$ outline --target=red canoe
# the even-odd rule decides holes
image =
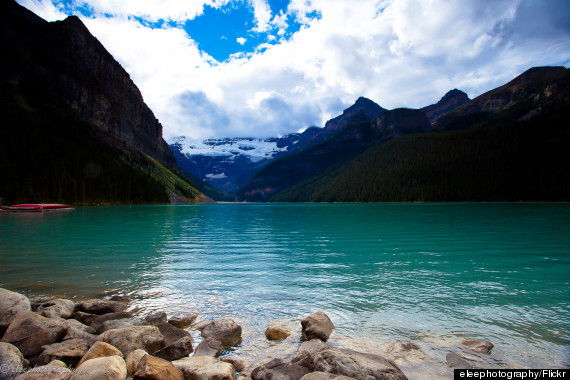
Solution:
[[[72,208],[68,205],[60,204],[20,204],[16,205],[0,207],[1,210],[18,212],[16,211],[38,212],[56,210],[64,209],[68,209]]]

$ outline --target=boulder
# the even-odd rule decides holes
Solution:
[[[191,336],[187,336],[182,338],[167,346],[154,353],[154,356],[158,357],[165,360],[171,361],[180,359],[188,356],[193,350],[192,344],[193,342]]]
[[[91,334],[95,333],[95,330],[89,326],[86,325],[74,319],[70,319],[62,320],[64,319],[59,319],[61,323],[69,329],[69,328],[73,328],[81,330],[87,333]]]
[[[396,340],[398,341],[391,342],[387,347],[387,352],[393,355],[400,355],[407,352],[415,350],[421,350],[421,348],[416,344],[412,342],[408,341],[400,340]]]
[[[236,374],[233,365],[225,362],[222,362],[215,358],[206,356],[199,356],[197,357],[190,357],[177,360],[172,362],[172,364],[183,372],[185,379],[200,380],[236,380]]]
[[[191,325],[196,319],[198,315],[197,313],[185,312],[180,312],[175,314],[168,319],[168,322],[176,327],[181,328],[185,328]]]
[[[49,318],[62,318],[67,319],[71,317],[74,313],[75,305],[73,301],[65,299],[55,299],[43,303],[39,306],[37,311],[39,314]]]
[[[17,347],[9,343],[0,343],[0,368],[2,369],[0,372],[0,379],[5,380],[11,380],[17,377],[23,370],[25,364],[25,360],[20,352]]]
[[[312,354],[321,350],[334,348],[331,345],[319,339],[315,338],[301,343],[298,348],[297,351],[299,355],[306,354],[304,353]]]
[[[117,356],[124,357],[120,350],[113,346],[105,342],[97,341],[88,350],[81,359],[77,365],[78,367],[82,365],[85,361],[92,359],[102,357],[113,356]]]
[[[164,322],[165,323],[160,323],[156,325],[160,331],[163,336],[165,341],[165,345],[170,345],[182,338],[187,337],[192,338],[190,332],[176,327],[168,323]]]
[[[85,301],[81,302],[76,305],[76,310],[92,314],[97,314],[99,315],[124,311],[128,306],[126,303],[118,301],[92,299]]]
[[[329,373],[321,372],[316,371],[318,372],[312,372],[302,377],[302,380],[351,380],[355,380],[354,378],[341,375],[337,375]]]
[[[40,354],[38,362],[45,364],[57,360],[64,362],[68,366],[75,366],[87,352],[89,348],[87,342],[81,339],[73,339],[59,343],[43,346],[44,351]]]
[[[458,353],[452,352],[446,355],[446,362],[448,367],[455,369],[471,369],[474,367]]]
[[[490,354],[490,353],[494,346],[491,342],[485,340],[470,338],[466,338],[462,340],[461,339],[460,344],[475,352],[485,354]]]
[[[29,312],[21,312],[17,314],[3,336],[2,341],[16,345],[25,358],[38,355],[42,352],[42,346],[52,344],[61,340],[66,330],[66,325],[62,323],[57,319],[46,318],[35,313]]]
[[[362,353],[350,350],[328,349],[316,352],[311,355],[312,370],[336,374],[351,377],[360,380],[370,380],[374,379],[381,380],[403,380],[407,379],[403,373],[394,362],[375,354]]]
[[[171,362],[149,355],[144,355],[140,361],[137,370],[134,375],[135,379],[165,380],[184,380],[184,376],[181,370],[175,367]]]
[[[198,330],[200,331],[202,330],[210,324],[213,322],[209,320],[199,320],[192,324],[191,328],[194,330]]]
[[[148,354],[147,352],[141,349],[139,349],[132,351],[126,358],[127,374],[132,377],[137,370],[139,364],[143,357]]]
[[[96,316],[89,324],[92,329],[97,330],[102,327],[105,322],[113,320],[118,320],[129,319],[134,316],[129,312],[123,311],[119,311],[121,312],[111,313],[105,314],[100,316]]]
[[[93,321],[99,317],[100,317],[100,315],[82,312],[80,311],[76,311],[72,316],[72,318],[86,325],[90,325]]]
[[[70,379],[72,375],[72,371],[63,362],[56,360],[46,365],[42,366],[35,367],[22,374],[15,379],[18,380],[47,380],[45,379],[54,380],[66,380]]]
[[[157,326],[158,324],[167,323],[167,314],[163,311],[156,311],[144,317],[145,324]]]
[[[127,370],[125,362],[120,356],[109,356],[107,357],[101,357],[88,360],[76,369],[71,378],[73,380],[125,380],[127,375]]]
[[[223,346],[220,341],[213,338],[205,338],[196,348],[195,353],[194,351],[194,356],[205,356],[216,357],[220,356],[223,351]]]
[[[114,301],[119,301],[127,304],[131,302],[131,300],[129,297],[120,295],[114,295],[110,297],[109,300]]]
[[[109,330],[126,328],[135,326],[132,319],[115,319],[117,320],[112,320],[106,321],[97,329],[95,333],[99,335]]]
[[[245,367],[245,365],[242,360],[237,357],[233,356],[225,356],[220,358],[220,361],[232,364],[234,367],[236,371],[241,372]]]
[[[266,329],[265,334],[265,335],[268,340],[282,340],[287,338],[290,334],[289,332],[279,327],[271,326]]]
[[[135,326],[126,328],[108,330],[99,336],[98,340],[108,343],[117,348],[122,352],[125,357],[134,350],[138,349],[142,349],[148,352],[156,352],[165,346],[163,337],[158,328],[154,326]]]
[[[273,360],[263,365],[256,367],[252,372],[250,377],[254,380],[298,380],[310,372],[309,369],[295,362],[288,362],[282,359],[273,359]]]
[[[98,337],[95,335],[86,332],[77,328],[73,327],[68,327],[65,334],[62,339],[62,340],[67,341],[65,340],[80,339],[85,340],[88,344],[90,346],[94,344]]]
[[[210,337],[220,341],[226,347],[231,347],[236,345],[241,342],[241,337],[242,327],[236,323],[232,319],[226,318],[220,318],[216,319],[206,326],[201,332],[202,337],[206,338]]]
[[[325,313],[321,311],[317,311],[307,317],[301,321],[302,329],[302,340],[310,340],[316,338],[326,342],[335,327],[329,317]]]
[[[31,305],[28,298],[21,294],[0,288],[0,336],[8,327],[17,314],[21,312],[31,311]]]

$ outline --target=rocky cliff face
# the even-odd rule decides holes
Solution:
[[[7,54],[1,60],[3,82],[2,89],[12,96],[18,96],[25,102],[26,97],[35,96],[44,96],[48,102],[53,98],[63,101],[74,110],[84,120],[95,126],[99,135],[106,143],[123,151],[142,151],[166,166],[172,168],[176,167],[175,159],[162,137],[162,126],[145,103],[139,90],[133,82],[129,75],[77,17],[71,16],[63,21],[47,22],[19,5],[14,0],[2,1],[1,9],[2,31],[2,45]]]
[[[441,100],[436,103],[421,109],[425,114],[431,123],[434,123],[441,117],[452,110],[469,102],[470,100],[468,96],[464,92],[457,89],[453,89],[444,95]]]

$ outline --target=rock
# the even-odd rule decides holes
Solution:
[[[223,345],[220,341],[213,338],[205,338],[196,348],[195,353],[194,351],[194,356],[205,356],[218,357],[223,351]]]
[[[326,342],[331,334],[334,327],[333,323],[325,313],[321,311],[317,311],[307,317],[301,321],[302,329],[302,340],[310,340],[316,338]]]
[[[74,319],[68,319],[66,320],[60,320],[61,323],[69,329],[70,328],[78,329],[90,334],[96,333],[95,332],[95,330],[89,326],[86,325]]]
[[[192,344],[193,342],[191,336],[187,336],[182,338],[171,344],[154,353],[154,356],[158,357],[165,360],[171,361],[180,359],[188,356],[193,350]]]
[[[407,352],[414,350],[421,350],[421,348],[413,342],[401,340],[398,340],[391,343],[387,346],[387,352],[393,355],[401,354]]]
[[[58,342],[64,336],[67,327],[57,319],[46,318],[30,311],[19,313],[15,316],[3,337],[2,342],[11,343],[17,347],[25,358],[40,354],[42,350],[42,346],[52,344]]]
[[[85,340],[88,344],[90,346],[94,344],[98,337],[96,335],[90,334],[82,330],[78,329],[74,327],[68,327],[64,336],[62,339],[63,341],[75,339],[80,339]]]
[[[285,380],[298,380],[310,372],[309,369],[297,363],[290,363],[282,359],[273,359],[273,360],[263,365],[257,367],[252,371],[251,376],[253,380],[270,380],[274,379]]]
[[[87,313],[78,311],[80,312],[75,312],[72,316],[74,319],[86,325],[89,325],[96,319],[101,316],[95,314]]]
[[[241,342],[241,337],[242,327],[234,322],[232,319],[226,318],[220,318],[216,319],[206,326],[201,332],[202,337],[206,338],[210,337],[220,341],[226,347],[231,347],[236,345]]]
[[[357,352],[350,350],[327,349],[316,352],[311,355],[312,370],[336,374],[351,377],[360,380],[369,380],[373,379],[382,380],[403,380],[407,379],[403,372],[399,369],[395,363],[378,355]]]
[[[474,367],[460,355],[457,353],[453,352],[446,355],[446,362],[448,367],[455,369],[471,369]]]
[[[133,351],[127,356],[126,361],[127,371],[129,376],[133,376],[136,371],[137,371],[138,367],[139,364],[143,357],[148,354],[147,352],[141,349],[138,349]]]
[[[94,299],[81,302],[76,305],[76,310],[92,314],[97,314],[99,315],[124,311],[128,306],[127,304],[119,301],[104,300]]]
[[[127,304],[131,302],[131,300],[129,297],[118,295],[114,295],[110,297],[109,300],[114,301],[119,301]]]
[[[152,325],[157,326],[158,324],[167,323],[167,314],[163,311],[156,311],[144,317],[144,321],[149,325]]]
[[[39,355],[39,362],[46,364],[55,360],[59,360],[70,366],[75,366],[87,352],[89,348],[87,342],[81,339],[73,339],[59,343],[43,346],[44,351]]]
[[[298,354],[301,355],[305,353],[312,354],[321,350],[334,348],[331,345],[319,339],[315,338],[305,342],[301,343],[297,350]]]
[[[193,321],[197,318],[198,314],[197,313],[185,312],[181,312],[173,315],[168,321],[168,322],[176,327],[181,328],[185,328],[191,325]]]
[[[268,340],[282,340],[287,338],[290,334],[289,332],[279,327],[271,326],[266,329],[265,334],[265,335]]]
[[[140,361],[137,370],[134,375],[135,379],[169,380],[184,380],[184,376],[181,370],[177,368],[170,362],[150,355],[144,355]]]
[[[49,318],[62,318],[67,319],[71,317],[74,313],[75,305],[73,301],[65,299],[55,299],[43,303],[39,306],[37,311],[39,314]]]
[[[467,338],[460,341],[460,344],[475,352],[485,354],[490,354],[490,353],[494,346],[491,342],[484,340],[471,338]]]
[[[21,312],[31,311],[31,305],[29,299],[23,295],[1,288],[0,289],[0,336],[8,327],[17,314]]]
[[[197,357],[191,357],[173,361],[172,364],[183,372],[185,379],[200,380],[236,380],[235,368],[230,363],[222,362],[215,358],[206,356],[199,356]]]
[[[212,321],[208,320],[199,320],[192,325],[192,329],[201,331],[202,330],[206,327],[212,323]]]
[[[242,360],[237,357],[233,356],[225,356],[220,358],[220,361],[232,364],[234,367],[236,371],[241,372],[245,367],[245,365]]]
[[[134,350],[138,349],[142,349],[148,352],[155,352],[164,347],[164,339],[158,328],[154,326],[136,326],[126,328],[109,330],[105,332],[98,337],[98,340],[108,343],[117,348],[122,352],[125,357]]]
[[[105,342],[97,341],[88,350],[81,359],[77,365],[77,367],[81,366],[85,361],[92,359],[102,357],[113,356],[117,356],[124,357],[120,350],[113,346]]]
[[[192,339],[190,332],[176,327],[168,323],[164,322],[165,323],[160,323],[156,325],[160,331],[163,336],[165,341],[165,345],[170,345],[182,338],[186,337],[190,337]]]
[[[115,320],[112,320],[106,321],[96,330],[96,334],[99,335],[109,330],[133,327],[135,326],[132,319],[119,319]]]
[[[110,313],[99,316],[96,316],[89,324],[95,331],[102,327],[104,323],[108,321],[115,320],[129,319],[133,317],[133,316],[130,312],[120,311],[122,312]]]
[[[0,368],[2,369],[0,372],[0,379],[5,380],[11,380],[15,378],[23,371],[25,360],[17,347],[9,343],[0,343]]]
[[[46,365],[42,366],[35,367],[22,374],[15,379],[18,380],[47,380],[45,379],[54,380],[66,380],[70,379],[72,375],[72,371],[67,368],[66,364],[58,360],[55,360]]]
[[[332,379],[339,380],[351,380],[355,378],[353,378],[345,376],[332,374],[330,373],[320,372],[316,371],[318,372],[312,372],[302,377],[302,380],[334,380]]]
[[[101,357],[88,360],[76,369],[71,378],[73,380],[124,380],[127,375],[127,370],[125,362],[120,356],[110,356],[108,357]]]

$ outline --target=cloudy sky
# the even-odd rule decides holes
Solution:
[[[129,73],[143,94],[145,100],[163,125],[166,140],[181,135],[196,139],[215,137],[271,137],[298,131],[312,125],[323,126],[328,119],[339,114],[360,96],[368,97],[385,108],[420,107],[436,102],[450,89],[459,88],[474,97],[506,82],[530,67],[546,65],[570,66],[570,3],[566,0],[151,0],[16,0],[48,21],[60,20],[71,14],[77,15]]]

